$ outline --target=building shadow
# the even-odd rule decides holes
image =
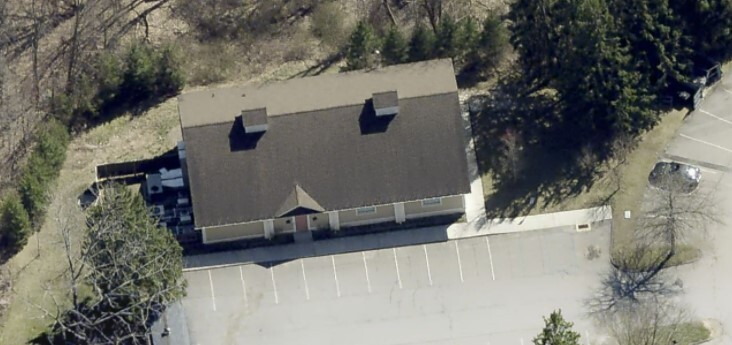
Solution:
[[[242,116],[236,116],[229,133],[229,143],[231,152],[251,150],[256,148],[259,141],[266,132],[246,133],[243,125]]]
[[[396,115],[392,115],[376,116],[372,99],[367,99],[364,103],[362,110],[359,116],[359,125],[361,134],[365,135],[382,133],[386,132],[391,122],[392,122]]]

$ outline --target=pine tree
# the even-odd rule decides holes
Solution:
[[[580,334],[572,330],[573,323],[565,320],[561,314],[561,310],[556,311],[552,312],[549,318],[544,317],[545,326],[541,333],[532,340],[535,345],[579,345]]]
[[[416,61],[422,61],[431,59],[435,57],[435,38],[433,33],[420,23],[418,23],[415,27],[410,40],[409,47],[409,61],[415,62]]]
[[[452,18],[451,16],[445,15],[440,21],[437,27],[435,41],[435,48],[437,57],[444,58],[456,58],[461,47],[460,36],[460,28]]]
[[[487,69],[496,67],[504,55],[509,43],[509,33],[498,16],[492,13],[484,20],[482,28],[476,43],[471,47],[468,62],[474,70],[475,69],[479,73]]]
[[[557,45],[559,38],[564,34],[560,31],[568,27],[557,24],[564,20],[558,4],[561,0],[517,0],[511,4],[508,18],[510,23],[511,36],[510,41],[518,55],[518,61],[527,83],[537,89],[544,87],[559,74],[558,69],[560,49]]]
[[[382,54],[385,64],[390,65],[406,62],[408,57],[408,46],[406,40],[396,26],[392,26],[388,31],[383,43]]]
[[[459,40],[460,44],[459,48],[461,52],[461,55],[469,55],[470,51],[471,53],[479,43],[481,38],[481,32],[475,19],[468,17],[468,18],[460,22],[459,29]]]
[[[561,55],[560,73],[552,84],[560,96],[564,109],[564,114],[567,132],[577,133],[576,139],[583,140],[612,137],[619,134],[635,135],[654,125],[657,119],[657,113],[653,110],[654,94],[643,88],[643,76],[635,67],[627,48],[623,46],[611,15],[604,0],[569,0],[566,15],[572,21],[567,33],[560,41],[560,47],[566,47]]]
[[[10,194],[3,202],[0,208],[0,237],[2,245],[16,251],[22,249],[25,245],[31,232],[31,225],[29,216],[22,204],[18,196],[14,194]]]
[[[726,0],[674,0],[669,2],[671,7],[679,17],[686,37],[690,39],[691,46],[696,53],[714,58],[723,61],[729,60],[732,56],[732,1]]]
[[[630,54],[634,59],[639,71],[644,77],[645,89],[654,94],[658,94],[665,90],[670,79],[681,80],[685,79],[691,74],[691,56],[690,43],[683,33],[680,19],[669,6],[669,0],[618,0],[610,2],[612,14],[620,25],[619,29],[627,39],[630,50]]]
[[[378,44],[377,40],[371,27],[367,24],[361,21],[360,21],[352,33],[348,45],[346,55],[346,65],[344,70],[355,70],[368,68],[374,66],[376,62],[373,54]]]

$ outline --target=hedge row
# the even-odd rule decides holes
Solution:
[[[24,246],[32,229],[39,229],[49,200],[49,192],[54,182],[57,178],[66,156],[66,149],[70,138],[66,127],[58,121],[52,120],[43,125],[38,134],[37,143],[21,176],[17,194],[13,193],[6,197],[0,207],[0,243],[2,247],[17,251]]]

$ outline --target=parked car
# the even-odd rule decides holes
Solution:
[[[701,170],[697,167],[686,164],[674,162],[660,162],[655,165],[649,176],[649,181],[651,185],[657,188],[665,190],[686,193],[691,193],[697,188],[701,177]]]

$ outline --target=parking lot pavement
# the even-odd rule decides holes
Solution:
[[[497,344],[529,344],[542,326],[542,317],[559,308],[583,333],[594,334],[592,325],[587,322],[582,302],[599,280],[598,275],[607,267],[610,232],[608,222],[594,225],[592,231],[579,233],[572,227],[522,233],[469,238],[437,243],[301,259],[272,265],[245,265],[186,272],[189,283],[188,293],[183,302],[193,344]],[[590,252],[599,252],[600,256],[586,256]]]
[[[702,258],[693,264],[676,268],[684,287],[684,302],[692,307],[697,317],[702,319],[707,318],[719,320],[725,330],[732,330],[732,301],[726,292],[732,290],[732,279],[729,274],[732,270],[732,253],[728,250],[732,243],[732,234],[729,230],[729,226],[732,222],[732,215],[729,211],[732,207],[732,139],[732,74],[728,74],[704,100],[698,110],[688,116],[678,135],[667,148],[666,155],[700,167],[703,171],[699,190],[695,192],[712,198],[719,222],[709,224],[707,231],[693,234],[690,240],[704,252]],[[711,344],[732,344],[732,334],[727,331]]]

